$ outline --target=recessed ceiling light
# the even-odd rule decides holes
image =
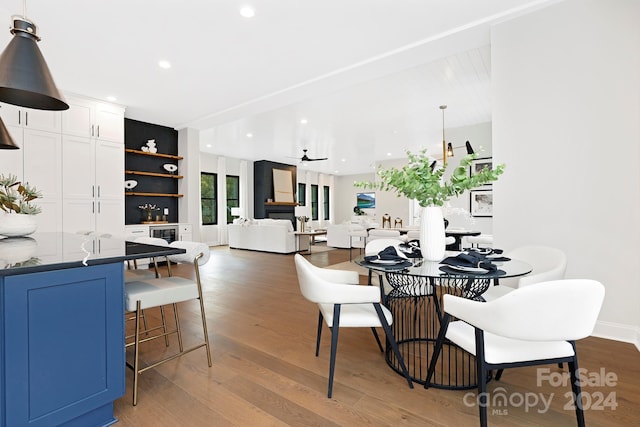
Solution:
[[[304,118],[300,120],[301,125],[302,124],[306,124],[308,123],[307,119],[304,119]]]
[[[165,60],[161,60],[158,62],[158,66],[164,69],[167,69],[171,68],[171,64],[169,61]]]
[[[206,144],[207,149],[208,148],[211,148],[213,146],[210,144]]]
[[[348,160],[346,158],[342,158],[341,161],[341,162],[345,162]]]
[[[340,172],[337,170],[335,170],[334,173],[337,174]]]
[[[246,136],[248,138],[252,138],[253,136],[253,134],[251,133],[247,133]]]
[[[392,154],[393,153],[389,152],[388,151],[387,156],[391,156]]]
[[[113,102],[117,101],[117,98],[114,96],[107,96],[107,98],[106,99],[111,102]]]
[[[255,16],[255,11],[252,7],[248,6],[243,6],[240,10],[240,15],[243,17],[247,18],[251,18]]]

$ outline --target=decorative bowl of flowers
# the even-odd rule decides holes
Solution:
[[[10,174],[8,175],[0,175],[0,235],[8,237],[23,236],[33,233],[37,227],[35,216],[41,212],[41,208],[33,203],[33,200],[42,197],[41,193],[34,187],[30,186],[29,183],[21,183],[15,175]]]

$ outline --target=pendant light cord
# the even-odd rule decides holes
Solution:
[[[26,0],[23,0],[23,17],[26,21],[27,12],[26,14],[27,9],[26,4],[27,4]]]

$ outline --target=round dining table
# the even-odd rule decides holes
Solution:
[[[482,273],[457,270],[450,266],[420,258],[411,258],[400,264],[367,262],[363,255],[354,260],[358,265],[369,269],[369,284],[374,273],[379,275],[382,282],[381,288],[383,304],[389,308],[393,316],[392,329],[408,371],[414,382],[424,384],[438,334],[442,317],[442,298],[446,293],[483,302],[482,295],[490,286],[498,285],[501,278],[516,277],[526,275],[532,271],[532,266],[523,261],[513,259],[502,262],[496,262],[497,270]],[[477,387],[475,357],[453,344],[445,343],[439,358],[435,373],[429,385],[430,387],[452,389],[469,389]],[[387,343],[385,355],[387,364],[399,374],[402,375],[398,360]],[[456,256],[458,252],[448,252],[446,256]]]

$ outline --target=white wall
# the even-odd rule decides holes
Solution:
[[[597,335],[633,342],[640,348],[640,272],[637,256],[638,252],[640,207],[640,25],[640,3],[636,0],[569,0],[498,25],[492,29],[493,159],[506,163],[507,169],[501,180],[495,185],[494,233],[496,244],[507,249],[526,244],[544,244],[558,247],[568,254],[567,278],[594,278],[605,284],[607,293],[596,330]]]

